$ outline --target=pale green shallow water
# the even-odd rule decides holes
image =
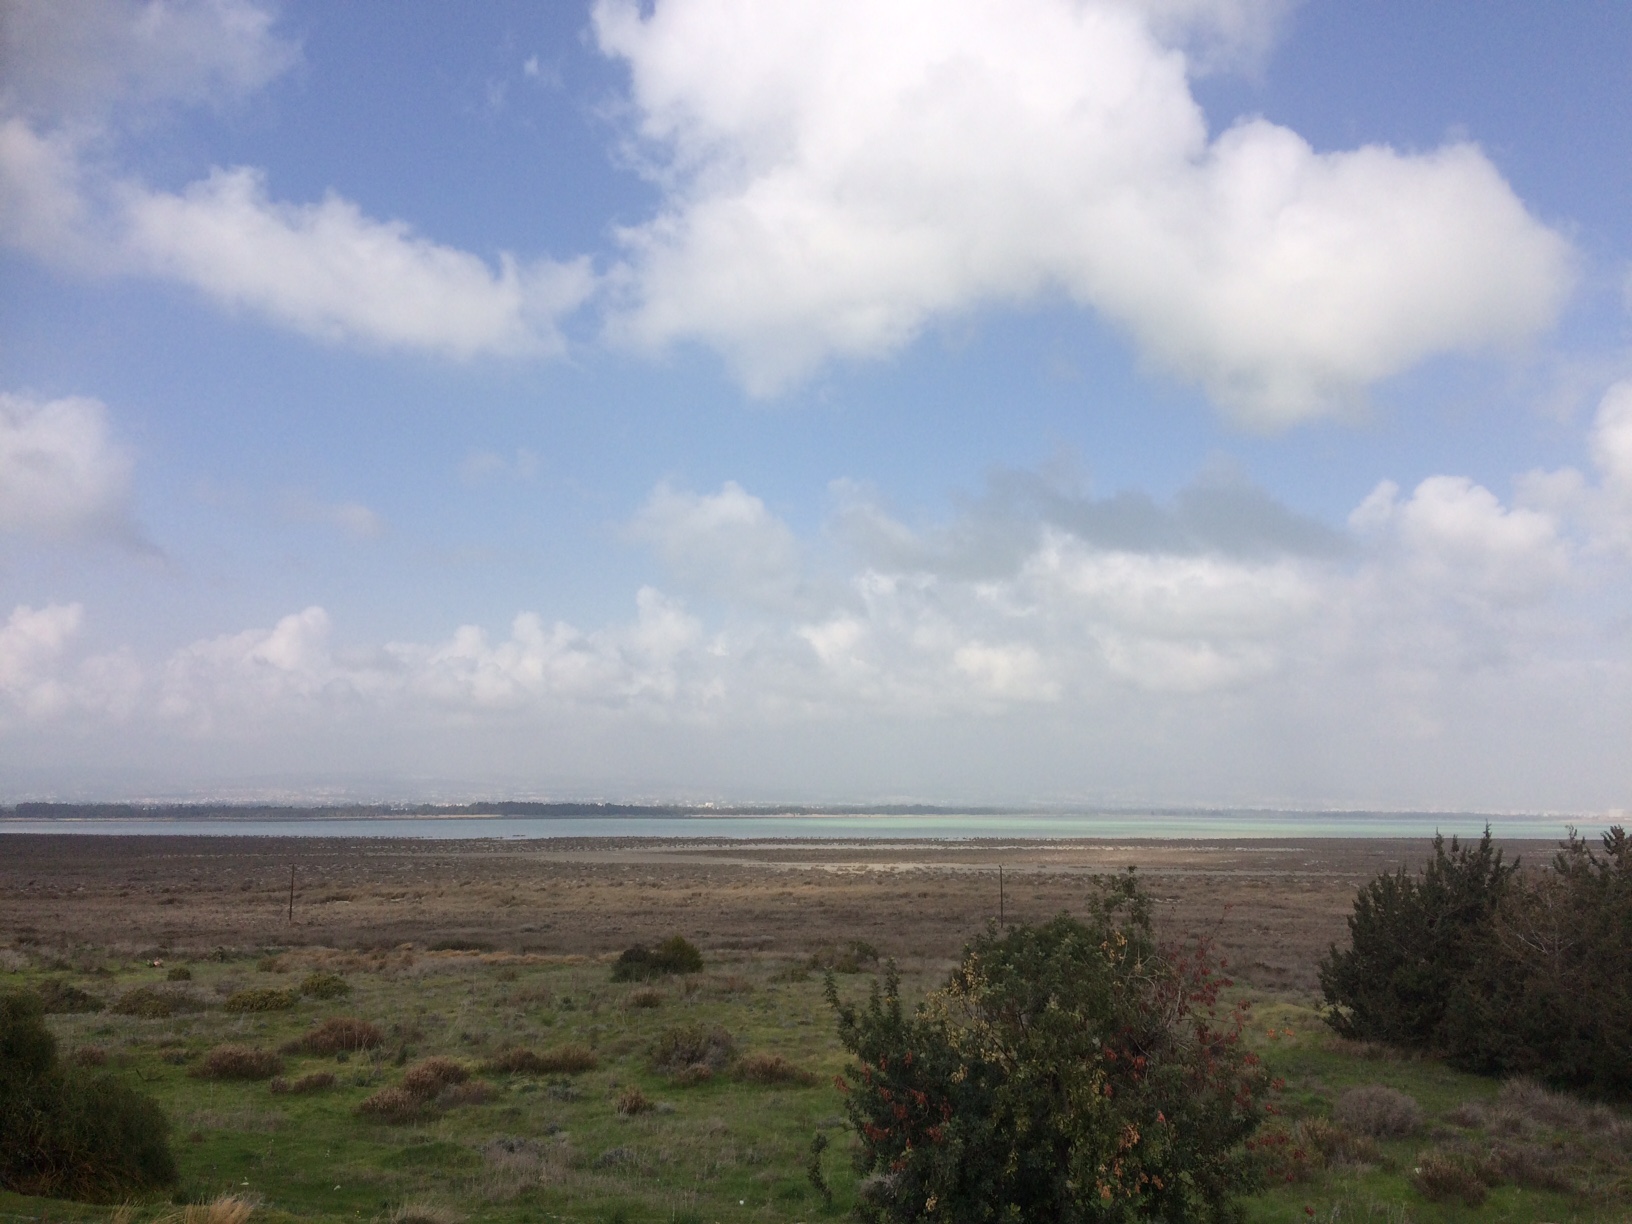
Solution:
[[[0,820],[0,833],[45,833],[99,835],[290,836],[456,839],[624,838],[628,837],[761,839],[776,838],[873,840],[922,839],[1013,839],[1036,840],[1082,838],[1239,839],[1375,838],[1430,837],[1436,832],[1477,838],[1488,820],[1495,837],[1517,839],[1562,839],[1570,820],[1555,816],[1491,816],[1457,813],[1247,812],[1145,813],[1111,812],[982,815],[934,814],[546,818],[500,817],[249,820],[189,819]],[[1595,838],[1611,822],[1605,818],[1581,818],[1579,831]]]

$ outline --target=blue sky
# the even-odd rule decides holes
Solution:
[[[1632,777],[1632,126],[1632,13],[1622,3],[1347,5],[1311,0],[1021,0],[1017,3],[307,4],[266,0],[0,1],[0,797],[501,796],[724,800],[1163,803],[1624,810]]]

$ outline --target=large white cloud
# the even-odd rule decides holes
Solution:
[[[975,0],[758,4],[745,0],[664,0],[648,9],[625,0],[599,0],[594,21],[602,49],[628,63],[640,141],[666,202],[657,218],[622,232],[631,264],[626,309],[612,320],[613,334],[643,345],[695,338],[724,351],[752,390],[771,393],[831,356],[872,357],[900,348],[934,318],[1063,291],[1127,330],[1150,358],[1201,384],[1242,421],[1270,428],[1346,407],[1373,383],[1436,353],[1521,341],[1551,323],[1570,281],[1570,247],[1532,217],[1477,146],[1458,143],[1418,156],[1378,147],[1322,154],[1287,129],[1255,119],[1212,138],[1188,87],[1186,57],[1158,42],[1154,29],[1201,6],[1034,0],[996,7]]]
[[[276,323],[324,340],[433,352],[457,358],[486,354],[551,354],[563,348],[557,322],[583,304],[597,284],[588,259],[520,261],[503,252],[494,261],[427,239],[405,221],[370,217],[359,204],[333,191],[314,204],[273,199],[264,173],[251,167],[219,168],[179,192],[157,190],[114,168],[124,117],[157,102],[193,103],[226,99],[260,88],[295,61],[298,49],[276,34],[270,9],[247,0],[77,0],[61,5],[8,0],[5,29],[7,62],[24,66],[0,93],[0,241],[40,259],[93,274],[154,276],[186,283],[227,308],[250,310]]]
[[[475,255],[432,242],[401,221],[374,221],[355,204],[332,193],[319,204],[287,205],[270,199],[262,173],[241,168],[217,171],[178,195],[125,186],[121,254],[132,266],[191,284],[225,305],[247,307],[295,329],[328,340],[353,340],[467,357],[481,353],[554,352],[562,346],[554,322],[583,303],[595,280],[586,259],[563,264],[545,260],[525,267],[506,254],[495,270]]]
[[[44,400],[24,395],[0,393],[0,531],[61,537],[94,536],[131,540],[136,537],[129,520],[128,499],[131,462],[127,453],[112,438],[104,405],[95,399],[79,397]]]
[[[253,0],[0,0],[0,57],[6,65],[0,96],[8,108],[48,116],[100,116],[114,103],[124,110],[158,102],[200,103],[226,101],[259,88],[299,61],[299,46],[275,33],[273,8]]]

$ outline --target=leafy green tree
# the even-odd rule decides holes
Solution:
[[[1152,935],[1149,900],[1130,873],[1102,886],[1086,919],[1063,916],[1041,926],[989,927],[972,941],[947,981],[910,1015],[904,1009],[893,963],[863,1008],[841,1001],[831,972],[826,982],[841,1041],[857,1062],[840,1081],[850,1119],[860,1136],[861,1212],[878,1221],[1039,1222],[1232,1219],[1235,1198],[1256,1182],[1245,1144],[1264,1116],[1268,1074],[1240,1042],[1241,1010],[1219,1017],[1219,991],[1226,985],[1204,944],[1161,948]]]
[[[1611,1097],[1632,1098],[1632,841],[1618,825],[1603,835],[1599,851],[1572,829],[1549,870],[1506,891],[1491,919],[1465,983],[1447,1010],[1443,1043],[1452,1064],[1490,1074],[1534,1076],[1559,1086]]]
[[[1518,868],[1518,861],[1504,865],[1502,852],[1493,847],[1488,826],[1477,845],[1462,845],[1454,835],[1448,849],[1441,835],[1434,837],[1434,856],[1414,878],[1401,867],[1396,873],[1380,875],[1360,891],[1348,922],[1352,945],[1343,951],[1333,945],[1319,967],[1319,976],[1331,1027],[1346,1036],[1417,1048],[1439,1046],[1447,1010],[1476,962],[1494,916]]]

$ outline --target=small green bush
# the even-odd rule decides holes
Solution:
[[[336,974],[318,971],[310,974],[300,983],[299,992],[308,997],[321,1000],[335,1000],[348,996],[351,988],[344,978]]]
[[[241,990],[228,997],[222,1005],[224,1010],[233,1013],[260,1013],[293,1009],[300,1001],[300,991],[291,989],[262,988]]]
[[[166,975],[166,980],[170,982],[182,982],[191,981],[193,976],[189,968],[185,966],[176,966],[169,969]]]
[[[176,1015],[205,1010],[205,1003],[182,989],[171,987],[138,987],[125,992],[114,1004],[112,1010],[116,1013],[150,1019],[166,1019]]]
[[[681,936],[675,935],[653,948],[637,944],[625,950],[613,965],[612,981],[639,981],[669,975],[697,973],[703,969],[703,960],[699,950]]]
[[[59,979],[50,979],[37,985],[33,991],[42,1001],[45,1014],[82,1014],[102,1012],[107,1004],[103,999],[69,982]]]
[[[32,994],[0,991],[0,1187],[26,1194],[107,1202],[177,1183],[178,1172],[168,1144],[168,1120],[155,1102],[111,1076],[65,1067],[58,1060],[55,1040],[45,1026],[43,1004]]]

